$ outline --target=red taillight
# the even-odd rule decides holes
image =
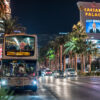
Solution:
[[[46,72],[46,74],[51,74],[53,72]]]
[[[35,76],[35,73],[33,73],[33,76]]]

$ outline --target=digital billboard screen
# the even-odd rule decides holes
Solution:
[[[96,44],[96,48],[98,49],[98,53],[100,53],[100,40],[95,39],[91,39],[88,41],[90,41],[94,44]]]
[[[34,37],[30,36],[7,36],[5,39],[5,54],[8,56],[34,56],[34,47],[35,41]]]
[[[100,20],[86,20],[86,33],[89,33],[100,34]]]

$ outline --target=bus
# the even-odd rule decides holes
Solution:
[[[37,89],[37,82],[36,77],[38,61],[38,48],[37,39],[37,35],[31,35],[23,33],[19,33],[21,34],[8,34],[4,36],[3,50],[2,59],[2,70],[1,87],[2,87],[10,89],[15,89],[13,90],[18,89],[29,90],[36,91]]]

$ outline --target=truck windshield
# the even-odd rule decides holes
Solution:
[[[4,76],[8,76],[6,77],[13,76],[11,77],[15,76],[19,77],[18,76],[20,77],[21,76],[26,76],[30,75],[34,76],[35,73],[33,72],[35,72],[34,67],[27,67],[26,65],[26,67],[22,65],[13,67],[11,66],[7,67],[3,67],[2,72],[3,77]]]

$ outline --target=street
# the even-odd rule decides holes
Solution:
[[[100,100],[100,78],[93,77],[89,78],[90,77],[74,78],[75,77],[69,78],[54,78],[51,76],[46,76],[44,77],[40,77],[39,80],[39,87],[37,93],[32,93],[31,91],[19,92],[19,91],[14,94],[14,96],[17,98],[14,100]]]

